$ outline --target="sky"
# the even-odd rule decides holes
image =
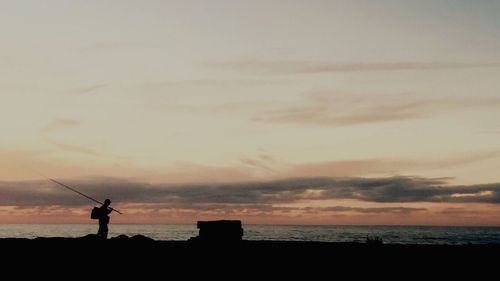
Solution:
[[[186,0],[182,1],[77,1],[0,1],[0,223],[95,223],[88,218],[93,203],[45,179],[54,178],[100,200],[111,198],[112,205],[125,214],[112,216],[112,223],[188,223],[209,219],[241,219],[244,223],[283,224],[500,225],[500,17],[500,2],[491,0],[467,1],[396,0],[364,1],[273,1]]]

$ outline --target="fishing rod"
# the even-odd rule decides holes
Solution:
[[[93,198],[78,191],[65,184],[60,182],[56,180],[51,178],[46,178],[49,180],[72,191],[77,193],[99,204],[103,205],[103,203]],[[123,213],[113,208],[109,207],[107,207],[111,210],[116,212],[120,214],[124,214]]]

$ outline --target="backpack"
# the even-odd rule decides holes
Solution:
[[[99,219],[100,215],[100,208],[97,207],[93,207],[92,211],[91,212],[91,219]]]

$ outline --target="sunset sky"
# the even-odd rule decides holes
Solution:
[[[280,1],[188,0],[112,1],[6,1],[0,0],[0,223],[96,223],[88,218],[92,202],[43,178],[55,178],[101,200],[111,197],[112,205],[126,214],[112,216],[112,223],[191,223],[203,219],[241,219],[244,223],[313,224],[500,225],[500,0],[434,0]]]

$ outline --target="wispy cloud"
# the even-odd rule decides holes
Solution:
[[[82,95],[91,93],[103,88],[107,87],[109,85],[106,83],[98,83],[100,84],[96,84],[84,87],[79,88],[72,91],[73,93]]]
[[[500,67],[500,62],[481,63],[447,62],[404,62],[382,63],[338,63],[310,61],[298,61],[276,60],[272,61],[258,60],[242,60],[238,61],[231,61],[216,63],[209,63],[210,66],[226,69],[243,71],[260,74],[303,74],[326,73],[349,72],[372,71],[391,71],[414,70],[428,70],[451,69],[481,68],[494,67]]]
[[[472,152],[461,155],[456,155],[452,157],[429,155],[422,159],[392,159],[388,158],[372,159],[348,160],[326,161],[320,162],[302,163],[290,165],[286,174],[290,176],[297,175],[304,177],[356,177],[375,174],[384,175],[389,175],[400,174],[409,170],[419,170],[423,169],[427,170],[449,168],[488,160],[500,158],[500,151],[496,150],[486,150],[484,151]]]
[[[273,168],[269,167],[275,162],[274,160],[270,155],[261,153],[263,154],[260,154],[256,157],[240,157],[240,161],[242,164],[264,170],[270,172],[276,172]]]
[[[340,213],[349,212],[369,214],[380,214],[385,213],[398,214],[402,214],[406,215],[411,213],[423,211],[427,211],[427,208],[421,208],[399,207],[380,207],[364,208],[358,207],[336,206],[332,206],[328,207],[309,207],[300,209],[308,213],[314,213],[312,214],[329,212]]]
[[[71,144],[62,143],[51,141],[50,142],[51,144],[64,151],[80,153],[95,156],[102,156],[102,153],[101,153],[94,149],[82,146]]]
[[[101,154],[97,150],[90,148],[74,144],[61,143],[61,142],[53,140],[53,135],[57,133],[63,132],[66,130],[72,129],[80,127],[82,123],[80,120],[70,119],[56,119],[44,128],[41,133],[47,142],[61,150],[65,151],[81,153],[89,155],[98,156]]]
[[[177,208],[199,208],[213,204],[217,205],[226,204],[256,206],[272,206],[276,204],[287,204],[307,201],[341,199],[352,199],[369,202],[390,203],[435,202],[488,203],[500,204],[500,183],[473,185],[460,185],[450,186],[445,179],[406,177],[390,177],[386,178],[297,178],[272,181],[256,182],[244,182],[217,184],[171,185],[163,184],[153,184],[115,179],[99,179],[91,181],[64,181],[85,193],[100,199],[111,197],[114,201],[122,203],[158,203]],[[26,182],[0,182],[0,205],[9,206],[46,206],[51,205],[80,206],[88,203],[86,199],[77,195],[72,192],[46,181],[30,181]],[[405,212],[402,210],[392,209],[383,212]],[[352,211],[363,212],[363,209],[352,209]]]
[[[484,130],[486,131],[482,131],[479,133],[486,134],[500,134],[500,130]]]
[[[321,93],[307,95],[300,105],[294,104],[263,112],[254,116],[251,120],[256,122],[269,123],[292,123],[334,127],[395,121],[427,117],[439,113],[454,110],[473,108],[500,108],[500,99],[481,99],[447,98],[424,99],[412,97],[408,95],[403,95],[381,96],[372,98]]]
[[[48,124],[43,130],[42,128],[42,133],[50,133],[57,132],[68,129],[73,128],[79,127],[81,125],[81,121],[80,120],[70,119],[57,119]]]
[[[477,210],[472,210],[460,207],[449,207],[451,208],[446,208],[439,213],[441,213],[446,215],[461,216],[468,216],[475,215],[479,213],[481,213]]]

